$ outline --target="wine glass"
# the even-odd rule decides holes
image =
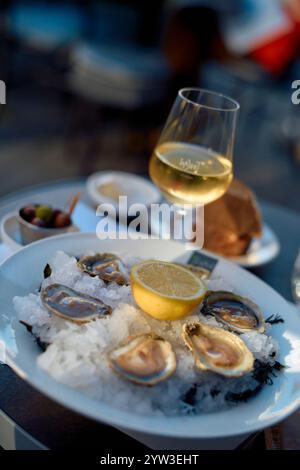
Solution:
[[[189,204],[194,207],[212,202],[219,198],[226,192],[233,178],[233,166],[232,161],[239,104],[234,100],[224,95],[210,91],[196,88],[184,88],[179,91],[159,140],[150,159],[149,171],[151,179],[159,188],[168,201],[179,206]]]

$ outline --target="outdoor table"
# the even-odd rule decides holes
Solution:
[[[114,428],[88,419],[59,405],[38,392],[15,374],[8,366],[0,364],[0,447],[7,449],[85,449],[108,449],[120,447],[126,449],[128,453],[145,449],[143,445]],[[300,215],[281,207],[260,201],[260,205],[264,220],[276,232],[281,244],[281,251],[278,257],[267,265],[251,270],[270,285],[289,301],[292,301],[291,286],[290,282],[293,266],[300,244]],[[0,219],[9,212],[13,211],[30,202],[48,202],[59,207],[63,206],[70,194],[81,192],[83,201],[88,201],[85,191],[85,181],[81,179],[56,182],[20,191],[8,196],[0,198]],[[263,446],[265,441],[261,437],[253,441],[252,446]],[[249,446],[249,442],[244,444],[240,447]]]

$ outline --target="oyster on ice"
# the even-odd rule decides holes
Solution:
[[[151,333],[136,336],[131,338],[124,344],[113,350],[109,355],[109,362],[114,372],[123,378],[137,384],[148,386],[152,386],[169,378],[174,372],[176,368],[176,357],[174,352],[170,343],[161,337]]]
[[[103,317],[111,313],[112,311],[111,307],[103,303],[102,301],[88,295],[80,293],[70,288],[60,284],[52,284],[43,289],[40,294],[42,303],[47,310],[56,315],[70,321],[77,323],[85,323],[95,319]]]
[[[248,299],[237,295],[231,292],[223,291],[208,291],[203,300],[200,307],[200,312],[204,315],[212,315],[219,321],[225,325],[230,330],[239,333],[243,333],[255,330],[262,334],[265,329],[265,321],[259,308],[257,305]]]
[[[122,262],[115,254],[109,253],[98,253],[91,256],[87,256],[82,258],[78,261],[78,265],[81,270],[94,277],[97,276],[106,282],[115,282],[120,285],[124,285],[129,283],[127,272],[125,267]]]
[[[239,377],[252,371],[254,364],[254,359],[253,355],[242,340],[238,336],[223,329],[210,326],[199,322],[199,323],[184,324],[182,334],[185,343],[194,355],[196,367],[202,370],[208,370],[227,377]]]

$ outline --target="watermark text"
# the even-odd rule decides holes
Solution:
[[[130,239],[134,240],[143,239],[149,239],[177,240],[185,243],[188,249],[202,248],[204,241],[204,206],[193,207],[190,203],[179,207],[175,204],[170,205],[165,203],[147,206],[141,203],[128,204],[127,196],[119,196],[118,205],[107,203],[100,204],[97,209],[96,214],[100,219],[97,225],[96,232],[98,238],[102,240],[109,239]]]
[[[0,104],[6,104],[6,85],[4,81],[2,80],[0,80]]]
[[[291,86],[294,91],[291,96],[291,100],[294,105],[299,105],[300,103],[300,80],[294,80]]]

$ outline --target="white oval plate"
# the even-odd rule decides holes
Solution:
[[[287,368],[275,379],[273,386],[265,386],[259,394],[248,402],[220,412],[181,417],[144,417],[133,412],[121,411],[111,405],[96,401],[67,386],[57,382],[36,366],[36,360],[41,351],[33,339],[18,321],[11,302],[15,295],[26,295],[39,287],[41,280],[44,266],[58,249],[77,256],[91,250],[99,251],[127,253],[144,258],[153,258],[186,261],[192,253],[186,250],[183,244],[174,241],[154,240],[109,240],[101,241],[93,234],[78,233],[54,237],[34,243],[15,253],[0,266],[0,290],[1,306],[0,325],[0,338],[6,346],[6,362],[24,379],[43,393],[59,403],[95,420],[105,422],[135,436],[142,434],[159,439],[168,438],[166,448],[172,446],[172,440],[178,440],[220,438],[250,433],[272,425],[283,419],[300,406],[300,319],[295,313],[295,309],[271,288],[253,275],[227,260],[213,258],[218,260],[213,272],[214,275],[223,277],[243,295],[248,296],[260,305],[264,315],[279,314],[285,319],[285,323],[274,326],[272,333],[280,345],[280,360]]]

